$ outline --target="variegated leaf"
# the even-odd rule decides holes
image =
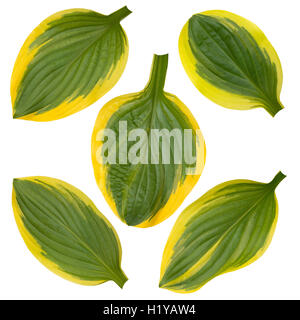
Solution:
[[[213,188],[183,211],[172,230],[165,248],[162,261],[160,287],[173,291],[183,293],[194,292],[216,276],[242,268],[257,260],[266,250],[272,239],[276,225],[278,214],[278,207],[274,189],[286,177],[280,172],[270,183],[265,184],[247,180],[236,180],[223,183]]]
[[[126,35],[119,22],[131,12],[125,7],[108,16],[90,10],[82,9],[73,9],[62,11],[50,16],[34,29],[25,42],[16,61],[11,80],[11,96],[13,108],[13,117],[27,120],[40,121],[48,121],[62,118],[84,109],[96,101],[114,86],[120,77],[126,65],[128,53],[128,45]]]
[[[225,11],[215,10],[193,15],[188,21],[182,30],[179,41],[179,50],[182,63],[189,77],[198,90],[208,98],[220,105],[228,108],[244,110],[260,107],[264,108],[273,116],[283,108],[279,98],[282,86],[282,71],[281,64],[276,52],[262,31],[253,23],[235,14]]]
[[[164,91],[164,86],[167,69],[168,55],[156,56],[155,54],[150,79],[144,90],[139,92],[118,97],[107,103],[101,110],[96,121],[92,138],[92,157],[96,180],[103,194],[114,212],[119,216],[122,221],[131,226],[148,227],[156,225],[169,217],[178,208],[197,182],[204,166],[205,160],[205,144],[198,125],[188,108],[175,96]],[[114,132],[116,143],[108,145],[112,142],[106,141],[106,131]],[[169,140],[169,148],[164,148],[161,141],[165,138]],[[111,151],[115,156],[112,162],[106,155],[107,151]],[[132,162],[129,157],[133,150],[138,161]],[[189,141],[185,142],[184,135],[188,130],[191,134]],[[194,161],[186,161],[187,148]],[[131,135],[141,130],[143,134],[143,138]],[[156,147],[157,161],[153,161],[153,151]],[[152,133],[158,133],[156,138],[152,140]],[[169,154],[169,161],[162,160]],[[121,129],[124,124],[126,130]],[[145,156],[140,155],[142,150]]]
[[[88,197],[76,188],[62,181],[46,177],[28,177],[30,178],[15,179],[13,183],[13,207],[16,221],[20,232],[26,245],[33,255],[47,268],[65,279],[84,285],[96,285],[113,279],[121,288],[128,279],[120,267],[122,250],[119,239],[113,227],[109,222],[99,211]]]

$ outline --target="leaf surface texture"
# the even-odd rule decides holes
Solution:
[[[148,227],[158,224],[172,214],[182,202],[198,180],[205,162],[205,145],[197,123],[188,108],[174,95],[167,93],[163,90],[167,68],[168,56],[164,55],[154,57],[150,80],[143,91],[118,97],[107,103],[101,110],[95,125],[92,140],[92,156],[96,180],[101,190],[114,212],[127,224],[131,226]],[[147,144],[147,162],[132,163],[128,160],[124,165],[120,160],[120,150],[126,142],[125,154],[129,154],[131,149],[138,141],[122,141],[123,138],[120,133],[120,122],[126,123],[128,135],[132,130],[141,129],[148,134],[143,144]],[[179,130],[182,138],[175,138],[170,140],[170,163],[164,163],[161,158],[166,155],[162,149],[162,141],[159,145],[159,161],[155,164],[151,159],[151,131],[164,129],[170,132],[174,129]],[[190,165],[184,160],[178,164],[175,160],[175,144],[181,145],[184,149],[184,129],[190,129],[192,133],[191,153],[195,158],[195,163]],[[102,158],[105,153],[103,139],[101,133],[103,129],[109,129],[116,133],[116,164],[104,163]],[[195,174],[188,175],[189,170]]]
[[[13,207],[16,221],[20,232],[28,248],[37,259],[50,270],[64,278],[83,285],[96,285],[113,279],[122,288],[127,279],[120,266],[122,250],[119,239],[114,229],[107,219],[102,215],[89,198],[76,188],[62,181],[46,177],[29,177],[31,178],[15,179],[13,185]]]
[[[179,41],[179,50],[182,63],[188,75],[198,90],[208,98],[220,105],[228,108],[245,110],[259,107],[263,107],[273,116],[283,108],[280,99],[280,95],[282,84],[282,71],[280,61],[274,48],[260,29],[250,21],[229,12],[217,10],[204,12],[191,17],[182,30]]]
[[[183,211],[172,230],[165,248],[162,261],[160,287],[176,292],[185,293],[196,291],[210,280],[221,274],[239,269],[248,265],[260,257],[270,244],[276,225],[278,213],[278,207],[274,189],[286,177],[280,172],[273,181],[267,184],[246,180],[236,180],[223,183],[213,188]]]
[[[11,82],[11,93],[14,118],[38,121],[47,121],[59,119],[79,111],[95,102],[115,85],[124,70],[127,61],[128,51],[128,44],[126,36],[119,22],[131,12],[125,7],[108,16],[90,10],[80,9],[72,9],[59,12],[47,18],[32,32],[25,42],[16,61]]]

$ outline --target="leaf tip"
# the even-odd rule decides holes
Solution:
[[[167,289],[167,282],[165,278],[164,277],[164,276],[160,279],[159,284],[159,288],[163,289]]]
[[[113,280],[122,290],[125,284],[128,280],[127,276],[125,274],[121,269],[118,274],[116,274]]]
[[[15,110],[13,113],[13,119],[17,119],[21,117],[16,113],[16,112]]]
[[[13,185],[14,189],[15,187],[19,182],[21,179],[19,178],[14,178],[13,181]]]
[[[14,109],[13,112],[13,119],[19,119],[23,118],[26,114],[19,112],[17,111],[19,110]]]

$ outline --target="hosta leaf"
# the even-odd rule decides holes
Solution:
[[[112,209],[125,223],[131,226],[146,227],[154,226],[169,217],[180,205],[199,179],[205,160],[205,144],[197,123],[190,111],[177,97],[163,91],[168,61],[168,55],[156,56],[155,54],[150,79],[144,90],[139,92],[118,97],[107,103],[101,110],[96,121],[92,138],[92,157],[96,180],[101,190]],[[157,155],[160,161],[152,161],[151,149],[157,141],[152,142],[151,135],[155,130],[164,130],[170,133],[174,128],[181,136],[171,141],[169,150],[162,150],[163,144],[158,145]],[[196,158],[194,163],[184,160],[182,153],[178,154],[182,161],[176,162],[177,148],[180,144],[183,150],[188,146],[183,137],[186,129],[191,131],[190,147],[189,151]],[[130,161],[129,155],[133,147],[140,142],[147,154],[144,159],[136,162]],[[116,147],[108,147],[109,141],[104,142],[105,138],[104,129],[109,130],[116,134]],[[130,139],[130,134],[136,129],[141,130],[147,135],[144,139],[137,142],[139,138]],[[116,162],[105,161],[106,152],[114,149],[116,154]],[[128,138],[122,134],[121,124],[127,125]],[[162,161],[162,157],[166,157],[167,151],[170,151],[170,162]],[[121,160],[125,153],[128,161]],[[140,150],[136,152],[137,156]]]
[[[125,7],[108,16],[90,10],[80,9],[72,9],[59,12],[47,18],[29,35],[20,52],[16,61],[11,80],[11,94],[13,109],[13,117],[37,121],[48,121],[62,118],[84,109],[96,101],[114,86],[123,72],[127,61],[128,51],[128,45],[126,35],[119,22],[131,12]]]
[[[217,10],[204,12],[191,17],[182,30],[179,41],[179,51],[184,68],[193,83],[201,93],[216,103],[227,108],[246,110],[252,108],[263,107],[273,116],[283,108],[280,99],[280,95],[282,84],[282,73],[281,64],[276,52],[262,31],[253,23],[237,15],[224,11]]]
[[[197,290],[210,280],[221,274],[239,269],[248,265],[256,260],[265,252],[271,241],[276,225],[278,213],[278,207],[274,189],[286,177],[280,172],[271,182],[267,184],[246,180],[236,180],[223,183],[213,188],[183,211],[172,230],[165,248],[162,261],[160,287],[182,293],[192,292]]]
[[[13,207],[16,221],[20,232],[28,248],[41,263],[53,272],[66,279],[84,285],[95,285],[112,280],[122,288],[127,279],[120,266],[122,250],[118,237],[113,227],[109,222],[99,211],[88,197],[76,188],[62,181],[46,177],[28,177],[30,178],[15,179],[13,183]]]

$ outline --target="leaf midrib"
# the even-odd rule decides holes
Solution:
[[[257,199],[244,214],[242,214],[240,218],[238,218],[236,222],[235,222],[224,232],[223,236],[221,236],[219,241],[223,240],[223,239],[235,226],[239,224],[239,222],[245,218],[248,214],[250,214],[253,209],[258,206],[261,201],[269,195],[273,190],[273,188],[266,185],[266,190],[262,195],[262,196]]]
[[[130,177],[130,179],[127,184],[125,189],[124,190],[122,198],[122,210],[121,215],[125,220],[126,222],[125,214],[127,211],[128,196],[126,199],[127,194],[132,185],[134,181],[134,180],[142,166],[142,164],[138,163],[140,164],[134,165],[135,169],[133,174]],[[148,127],[147,129],[148,139],[149,141],[149,133],[151,129],[153,126],[155,111],[157,108],[159,98],[160,94],[164,94],[164,91],[161,92],[158,88],[156,84],[155,89],[150,93],[151,105],[151,109],[152,109]],[[146,220],[151,219],[154,217],[153,212],[151,212],[152,215]],[[139,183],[139,187],[136,193],[137,195],[139,191],[141,186],[141,183]],[[163,188],[160,188],[159,194],[161,198],[162,190]],[[165,184],[165,180],[163,180],[163,185]],[[162,167],[164,172],[164,166],[160,166]],[[136,201],[136,197],[134,202],[135,203]],[[164,177],[164,173],[162,176]],[[144,176],[144,171],[143,174]]]
[[[90,43],[87,47],[80,51],[80,53],[74,58],[66,64],[60,67],[63,69],[67,67],[69,67],[77,60],[83,56],[84,56],[85,53],[97,42],[104,36],[106,32],[104,31],[101,35],[94,40],[90,42]],[[59,70],[59,68],[55,70]]]

